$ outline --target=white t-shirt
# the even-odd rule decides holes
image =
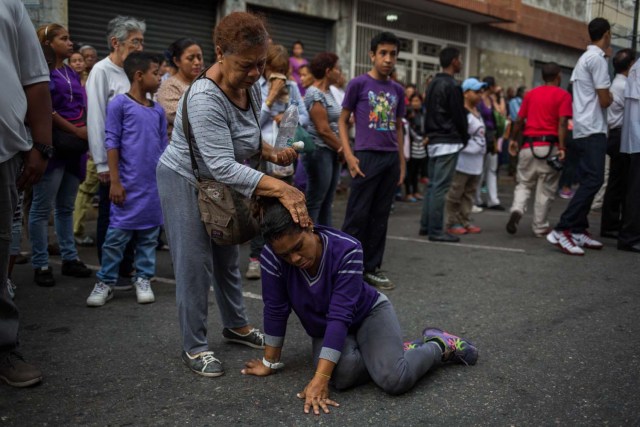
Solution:
[[[573,87],[573,138],[583,138],[595,134],[602,133],[607,134],[606,110],[600,106],[596,90],[601,89],[609,89],[611,84],[608,67],[604,51],[595,45],[589,45],[586,51],[579,59],[572,73],[571,80]]]
[[[467,144],[459,154],[457,160],[456,171],[472,175],[482,175],[484,155],[486,152],[486,130],[484,122],[480,115],[477,116],[470,112],[467,112],[468,127],[469,139]]]
[[[624,74],[617,74],[611,84],[610,91],[613,97],[613,102],[609,107],[607,113],[608,125],[609,129],[621,128],[623,122],[624,100],[624,94],[627,78]]]
[[[0,164],[14,157],[17,153],[30,150],[32,145],[27,136],[27,130],[24,122],[27,110],[27,100],[23,87],[37,83],[46,82],[50,80],[48,67],[35,31],[24,5],[18,0],[1,0],[0,5],[0,76],[2,76],[2,96],[0,96]]]
[[[637,61],[630,70],[626,84],[624,94],[625,99],[622,135],[620,151],[623,153],[640,153],[640,120],[637,119],[640,117],[640,61]]]
[[[98,173],[108,172],[107,156],[104,144],[105,138],[105,125],[107,105],[116,95],[123,94],[129,91],[130,87],[130,83],[123,68],[116,65],[107,57],[95,64],[90,73],[85,87],[87,95],[87,126],[90,152],[93,158]]]

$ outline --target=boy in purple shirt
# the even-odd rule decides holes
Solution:
[[[304,411],[319,414],[320,409],[328,413],[328,406],[339,406],[329,396],[329,379],[337,389],[344,389],[362,384],[372,380],[387,393],[400,394],[409,390],[431,367],[447,361],[453,361],[471,365],[476,363],[478,352],[472,343],[435,328],[426,328],[420,338],[403,346],[401,331],[394,309],[386,296],[364,282],[362,248],[359,242],[347,234],[328,227],[317,226],[301,227],[293,221],[285,208],[275,199],[263,200],[262,231],[267,244],[263,250],[261,258],[263,299],[264,303],[265,352],[262,361],[256,359],[247,362],[243,374],[262,376],[271,374],[284,367],[280,359],[288,318],[292,310],[296,313],[307,333],[312,339],[315,368],[314,376],[298,397],[305,400]]]
[[[147,94],[154,94],[160,85],[159,64],[156,56],[143,52],[134,52],[127,57],[124,63],[124,69],[131,83],[129,93],[119,95],[110,102],[107,108],[105,147],[107,151],[111,183],[110,192],[111,207],[110,222],[102,252],[102,266],[97,275],[98,281],[87,300],[87,306],[102,306],[113,297],[113,288],[118,278],[118,270],[126,246],[135,235],[135,264],[136,276],[134,284],[138,303],[153,303],[155,298],[149,282],[155,273],[155,252],[160,227],[163,222],[156,180],[155,170],[160,157],[168,143],[165,113],[161,106],[147,98]]]
[[[394,289],[393,283],[378,270],[382,262],[385,245],[388,220],[394,195],[398,186],[404,180],[405,162],[402,145],[397,143],[403,139],[401,118],[405,116],[404,90],[401,85],[393,81],[389,77],[396,63],[399,49],[399,40],[393,33],[383,32],[372,38],[369,55],[373,65],[369,72],[353,79],[347,87],[339,124],[339,131],[345,159],[353,179],[342,230],[361,241],[364,253],[364,279],[370,284],[382,290]],[[354,114],[356,129],[355,145],[353,152],[350,145],[348,128],[350,115]]]

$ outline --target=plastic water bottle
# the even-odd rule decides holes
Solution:
[[[275,147],[278,149],[282,149],[293,146],[295,136],[299,120],[298,108],[297,105],[290,105],[284,113],[278,129],[278,133],[275,142]]]

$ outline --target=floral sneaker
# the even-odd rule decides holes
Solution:
[[[439,343],[444,348],[443,361],[447,362],[452,361],[462,363],[466,365],[473,365],[477,362],[478,356],[478,349],[469,341],[454,335],[448,333],[440,329],[427,327],[423,332],[424,342],[435,341]]]
[[[405,352],[419,347],[425,344],[423,337],[417,340],[405,342],[403,344],[403,348]]]

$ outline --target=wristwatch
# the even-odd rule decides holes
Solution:
[[[40,143],[34,141],[33,145],[33,149],[39,151],[42,156],[45,160],[50,160],[53,156],[55,151],[53,146]]]
[[[273,370],[278,370],[284,368],[285,364],[281,362],[273,362],[275,363],[270,362],[263,357],[262,361],[263,365]]]

